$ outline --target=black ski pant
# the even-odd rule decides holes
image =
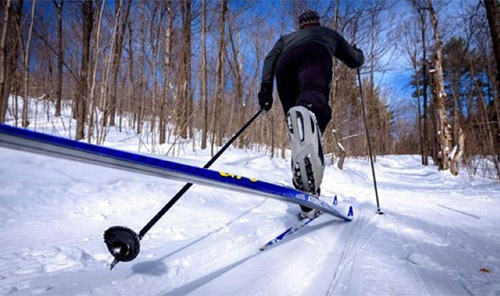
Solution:
[[[278,93],[285,113],[286,115],[290,108],[301,105],[306,107],[314,113],[317,119],[322,134],[331,118],[331,109],[329,105],[329,100],[330,84],[332,76],[332,58],[323,46],[314,42],[310,42],[287,50],[280,58],[276,66],[276,76]]]

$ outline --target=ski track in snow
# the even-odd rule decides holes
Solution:
[[[478,178],[471,181],[465,176],[454,177],[445,172],[437,172],[434,166],[422,167],[417,156],[394,156],[378,157],[376,167],[381,205],[385,215],[377,215],[370,168],[366,160],[348,159],[343,172],[331,166],[326,169],[322,191],[325,201],[330,202],[336,193],[339,197],[339,206],[347,210],[349,203],[354,206],[355,220],[348,224],[325,214],[283,243],[263,252],[258,248],[295,222],[299,207],[274,200],[195,185],[141,241],[141,254],[133,262],[119,263],[113,271],[109,271],[110,256],[102,240],[103,231],[113,225],[125,225],[137,231],[184,185],[178,182],[9,150],[0,147],[0,295],[333,295],[500,295],[500,185],[493,180]],[[231,149],[215,164],[213,168],[280,184],[290,184],[289,162],[279,159],[271,159],[260,153]],[[138,145],[122,138],[128,136],[111,130],[107,146],[135,151]],[[191,152],[187,149],[177,161],[202,166],[209,158],[209,151]]]

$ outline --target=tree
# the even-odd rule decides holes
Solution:
[[[422,48],[422,85],[423,89],[422,93],[423,99],[422,107],[423,135],[422,139],[423,155],[422,159],[423,161],[422,165],[428,165],[428,153],[429,149],[428,140],[428,117],[427,113],[428,99],[428,81],[427,73],[428,75],[427,64],[428,64],[427,59],[426,34],[426,14],[424,0],[410,0],[413,8],[415,9],[419,18],[420,22],[419,22],[421,34]]]
[[[117,102],[117,81],[120,67],[123,49],[124,39],[126,29],[129,18],[130,11],[132,0],[125,0],[125,8],[121,16],[120,28],[114,32],[113,52],[111,74],[111,83],[109,93],[109,106],[105,106],[105,110],[109,110],[109,125],[114,127],[115,123],[116,110]],[[115,12],[116,18],[120,18],[120,13],[121,9],[122,1],[119,1],[119,3],[115,2]]]
[[[192,113],[193,106],[192,105],[191,78],[191,18],[192,20],[191,11],[191,0],[186,0],[181,2],[182,30],[181,57],[181,62],[180,77],[178,91],[178,99],[177,112],[178,118],[176,126],[181,137],[185,139],[188,137],[188,125],[191,121],[190,117]]]
[[[221,114],[222,102],[224,101],[225,75],[224,69],[225,59],[225,27],[227,8],[227,4],[226,0],[221,0],[221,9],[219,23],[219,37],[218,50],[217,69],[216,86],[215,103],[213,114],[212,129],[212,139],[211,154],[214,155],[214,144],[217,144],[218,146],[222,146],[222,126],[220,118]]]
[[[488,21],[490,29],[491,38],[493,46],[493,50],[495,57],[497,68],[496,78],[497,88],[500,88],[500,5],[498,0],[483,0],[486,8]]]
[[[29,124],[28,118],[29,100],[28,81],[29,83],[29,67],[30,51],[31,39],[33,30],[33,26],[35,18],[36,0],[33,0],[32,5],[30,25],[27,39],[24,52],[24,94],[22,118],[22,125],[25,129]]]
[[[14,47],[13,42],[17,42],[17,40],[12,40],[12,34],[6,34],[13,31],[12,18],[12,11],[11,0],[7,0],[6,2],[0,2],[0,7],[3,13],[3,21],[0,38],[0,122],[5,122],[8,103],[8,99],[10,94],[11,82],[12,77],[10,71],[10,65],[11,57],[14,52]]]
[[[58,52],[57,56],[58,60],[57,73],[56,99],[56,105],[55,116],[60,118],[61,114],[62,91],[63,77],[63,73],[64,53],[63,44],[62,21],[62,12],[64,0],[62,0],[59,3],[55,0],[53,2],[57,10],[58,28],[57,32],[58,36]]]
[[[82,11],[83,25],[82,29],[83,33],[82,40],[82,51],[80,77],[76,94],[76,117],[77,123],[75,139],[78,140],[84,139],[85,135],[84,130],[85,120],[87,112],[86,100],[88,93],[88,86],[90,59],[90,45],[93,23],[93,17],[94,9],[92,0],[84,0],[82,4]]]
[[[166,122],[168,102],[168,96],[169,92],[171,64],[172,44],[173,25],[172,2],[171,0],[167,0],[166,3],[167,25],[165,32],[165,37],[164,70],[164,84],[162,98],[162,102],[160,112],[160,136],[159,143],[163,145],[166,141]]]
[[[439,142],[439,149],[437,162],[439,170],[446,170],[450,168],[450,160],[449,155],[451,151],[451,134],[449,129],[450,127],[447,121],[445,102],[447,96],[444,85],[444,79],[442,62],[443,58],[443,47],[438,27],[438,19],[432,4],[432,0],[428,0],[427,3],[432,25],[434,30],[435,50],[433,57],[433,64],[434,68],[431,72],[433,77],[432,81],[433,85],[434,106],[437,113],[437,134]]]
[[[228,37],[232,55],[229,59],[229,64],[232,76],[233,85],[234,91],[234,101],[230,123],[235,123],[238,128],[244,124],[244,116],[243,95],[244,91],[243,80],[243,65],[240,50],[241,46],[236,44],[235,39],[234,27],[235,25],[235,17],[232,22],[228,22]],[[239,143],[238,147],[243,149],[244,143],[244,134],[239,139]]]
[[[207,145],[208,123],[208,109],[207,78],[207,64],[206,41],[206,33],[207,29],[206,18],[207,11],[206,4],[206,0],[202,0],[202,19],[201,52],[201,98],[203,110],[202,140],[201,145],[201,149],[206,149]]]

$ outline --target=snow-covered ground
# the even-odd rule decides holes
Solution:
[[[139,256],[132,262],[118,264],[113,271],[108,271],[111,258],[102,239],[103,232],[113,225],[125,225],[137,231],[184,185],[179,182],[0,148],[0,295],[186,295],[500,295],[500,185],[494,180],[475,178],[471,181],[465,173],[455,178],[446,172],[437,172],[435,167],[422,167],[418,156],[379,156],[376,167],[381,205],[385,215],[377,215],[369,162],[364,159],[348,159],[343,171],[327,166],[321,194],[328,200],[337,193],[340,203],[354,205],[355,221],[346,223],[325,215],[284,243],[262,253],[258,248],[293,223],[299,210],[297,206],[249,195],[195,185],[143,239]],[[272,159],[262,153],[239,150],[232,148],[212,168],[282,184],[290,184],[289,161]],[[120,133],[111,128],[105,146],[137,152],[139,140],[131,131]],[[166,159],[202,166],[210,158],[208,150],[192,152],[188,142],[185,149],[178,149],[180,157]],[[59,124],[45,123],[45,132],[66,135]]]

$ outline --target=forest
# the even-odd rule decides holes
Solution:
[[[72,138],[99,144],[104,143],[110,127],[121,131],[125,125],[140,134],[153,134],[143,140],[151,152],[167,141],[183,145],[185,139],[192,139],[192,149],[210,149],[212,154],[259,109],[257,94],[259,90],[263,60],[278,38],[297,29],[296,18],[306,8],[317,10],[322,24],[342,34],[348,42],[363,50],[366,60],[361,68],[362,86],[358,85],[357,73],[334,58],[330,100],[333,118],[323,136],[325,153],[329,162],[341,168],[346,157],[366,157],[367,145],[360,98],[360,89],[365,98],[369,132],[375,155],[402,154],[421,154],[422,165],[436,165],[438,170],[448,170],[456,176],[459,167],[471,177],[480,172],[487,177],[500,180],[500,6],[498,0],[446,0],[286,1],[169,0],[159,1],[135,0],[5,0],[0,3],[0,124],[13,117],[15,125],[27,128],[36,124],[28,114],[38,114],[36,109],[47,108],[46,117],[56,121],[64,108],[70,108],[76,123]],[[284,157],[289,144],[284,115],[275,90],[273,107],[238,140],[237,147],[266,152],[272,157]]]

